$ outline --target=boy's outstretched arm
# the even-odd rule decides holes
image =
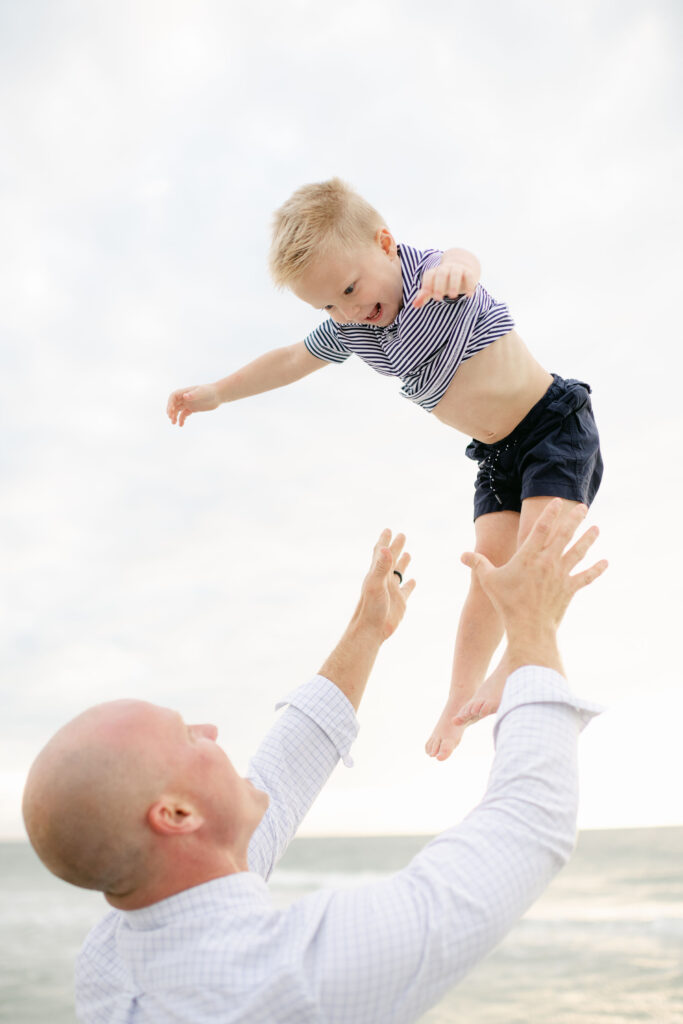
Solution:
[[[424,272],[420,288],[413,302],[414,308],[422,308],[429,300],[440,301],[446,298],[456,298],[461,295],[469,297],[473,296],[481,274],[481,267],[479,261],[475,255],[463,249],[454,248],[445,250],[438,266]]]
[[[206,385],[196,385],[177,389],[168,397],[167,414],[173,423],[182,427],[185,421],[192,413],[212,410],[224,403],[234,401],[290,384],[329,364],[310,353],[302,341],[294,344],[269,351],[225,378]]]

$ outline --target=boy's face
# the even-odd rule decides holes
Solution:
[[[395,242],[387,228],[380,228],[370,244],[350,252],[341,251],[329,255],[312,267],[293,283],[291,289],[298,297],[315,308],[325,310],[338,324],[359,323],[385,327],[393,322],[402,306],[403,290],[401,267]]]

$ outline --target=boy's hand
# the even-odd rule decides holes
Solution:
[[[167,404],[167,414],[173,423],[182,427],[187,417],[196,412],[213,410],[221,404],[217,389],[213,384],[199,386],[194,386],[178,389],[170,394]]]
[[[441,301],[445,298],[457,298],[462,295],[473,297],[480,275],[480,266],[476,257],[464,250],[453,249],[445,251],[438,267],[425,271],[420,288],[413,302],[414,308],[421,308],[430,300]]]

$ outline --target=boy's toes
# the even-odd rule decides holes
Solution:
[[[465,725],[476,720],[478,716],[477,707],[481,702],[470,701],[460,710],[453,720],[455,725]]]
[[[498,707],[498,702],[492,699],[471,700],[467,705],[465,705],[454,719],[455,725],[463,725],[472,723],[496,712]]]
[[[425,751],[427,755],[431,757],[435,755],[438,749],[440,741],[439,739],[431,736],[425,745]]]
[[[435,758],[440,761],[444,761],[451,755],[457,744],[454,740],[444,738],[441,741],[438,751]]]

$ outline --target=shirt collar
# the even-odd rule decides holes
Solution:
[[[140,909],[120,912],[127,925],[134,930],[150,930],[166,926],[175,920],[184,918],[191,911],[193,915],[198,913],[209,914],[216,911],[223,913],[270,902],[267,886],[263,878],[253,872],[238,872],[187,889],[170,897]]]
[[[397,330],[408,305],[413,299],[417,291],[415,279],[415,267],[419,253],[414,248],[401,243],[397,243],[397,251],[401,266],[403,295],[402,305],[394,321],[383,329],[388,331]]]

